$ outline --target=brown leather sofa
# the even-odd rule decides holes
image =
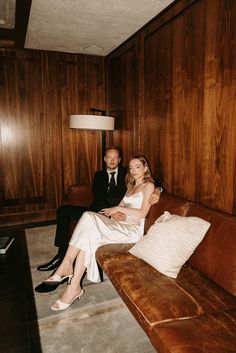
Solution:
[[[98,262],[135,318],[146,333],[158,353],[236,353],[236,221],[236,217],[231,216],[185,200],[163,192],[160,201],[152,207],[148,215],[145,226],[147,231],[153,221],[166,211],[183,216],[197,216],[209,221],[211,225],[204,239],[197,248],[189,260],[182,268],[176,280],[161,274],[142,260],[134,256],[128,252],[132,245],[124,244],[113,244],[99,247],[96,254]],[[71,186],[70,191],[70,201],[74,203],[80,203],[81,189],[77,186]],[[90,186],[83,187],[83,193],[91,196]],[[89,204],[91,200],[85,197]]]

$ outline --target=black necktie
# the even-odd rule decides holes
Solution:
[[[110,174],[111,176],[109,184],[109,190],[113,189],[113,187],[114,189],[116,185],[115,181],[115,177],[114,176],[116,172],[111,172]]]

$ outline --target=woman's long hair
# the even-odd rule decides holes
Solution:
[[[147,169],[144,175],[143,179],[143,183],[150,182],[154,183],[154,180],[151,173],[149,165],[146,158],[145,157],[141,155],[142,156],[135,156],[130,159],[130,161],[136,159],[140,161],[143,165],[145,167],[147,167]],[[134,186],[135,184],[135,179],[131,176],[130,171],[128,168],[125,181],[126,182],[127,190],[128,190]]]

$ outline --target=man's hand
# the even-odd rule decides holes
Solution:
[[[113,214],[112,213],[111,218],[117,221],[122,221],[126,220],[126,215],[124,213],[120,212],[117,212]]]
[[[152,205],[157,203],[159,201],[161,193],[161,190],[159,188],[155,188],[153,193],[152,194],[149,199],[149,203]]]

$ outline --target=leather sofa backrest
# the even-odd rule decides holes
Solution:
[[[235,296],[236,296],[236,217],[225,214],[222,212],[215,211],[198,204],[191,203],[186,216],[196,216],[209,221],[211,225],[205,237],[188,261],[191,265],[220,286]]]
[[[72,205],[84,207],[90,207],[90,204],[91,206],[93,200],[92,185],[88,184],[82,184],[78,185],[77,184],[73,185],[70,185],[69,188],[69,204]]]
[[[144,234],[146,234],[150,226],[154,223],[156,219],[162,215],[165,211],[169,211],[172,214],[176,214],[182,216],[186,216],[187,212],[189,208],[190,202],[187,201],[179,197],[170,194],[164,191],[161,195],[159,202],[156,204],[152,205],[146,218],[145,225],[145,229]]]

